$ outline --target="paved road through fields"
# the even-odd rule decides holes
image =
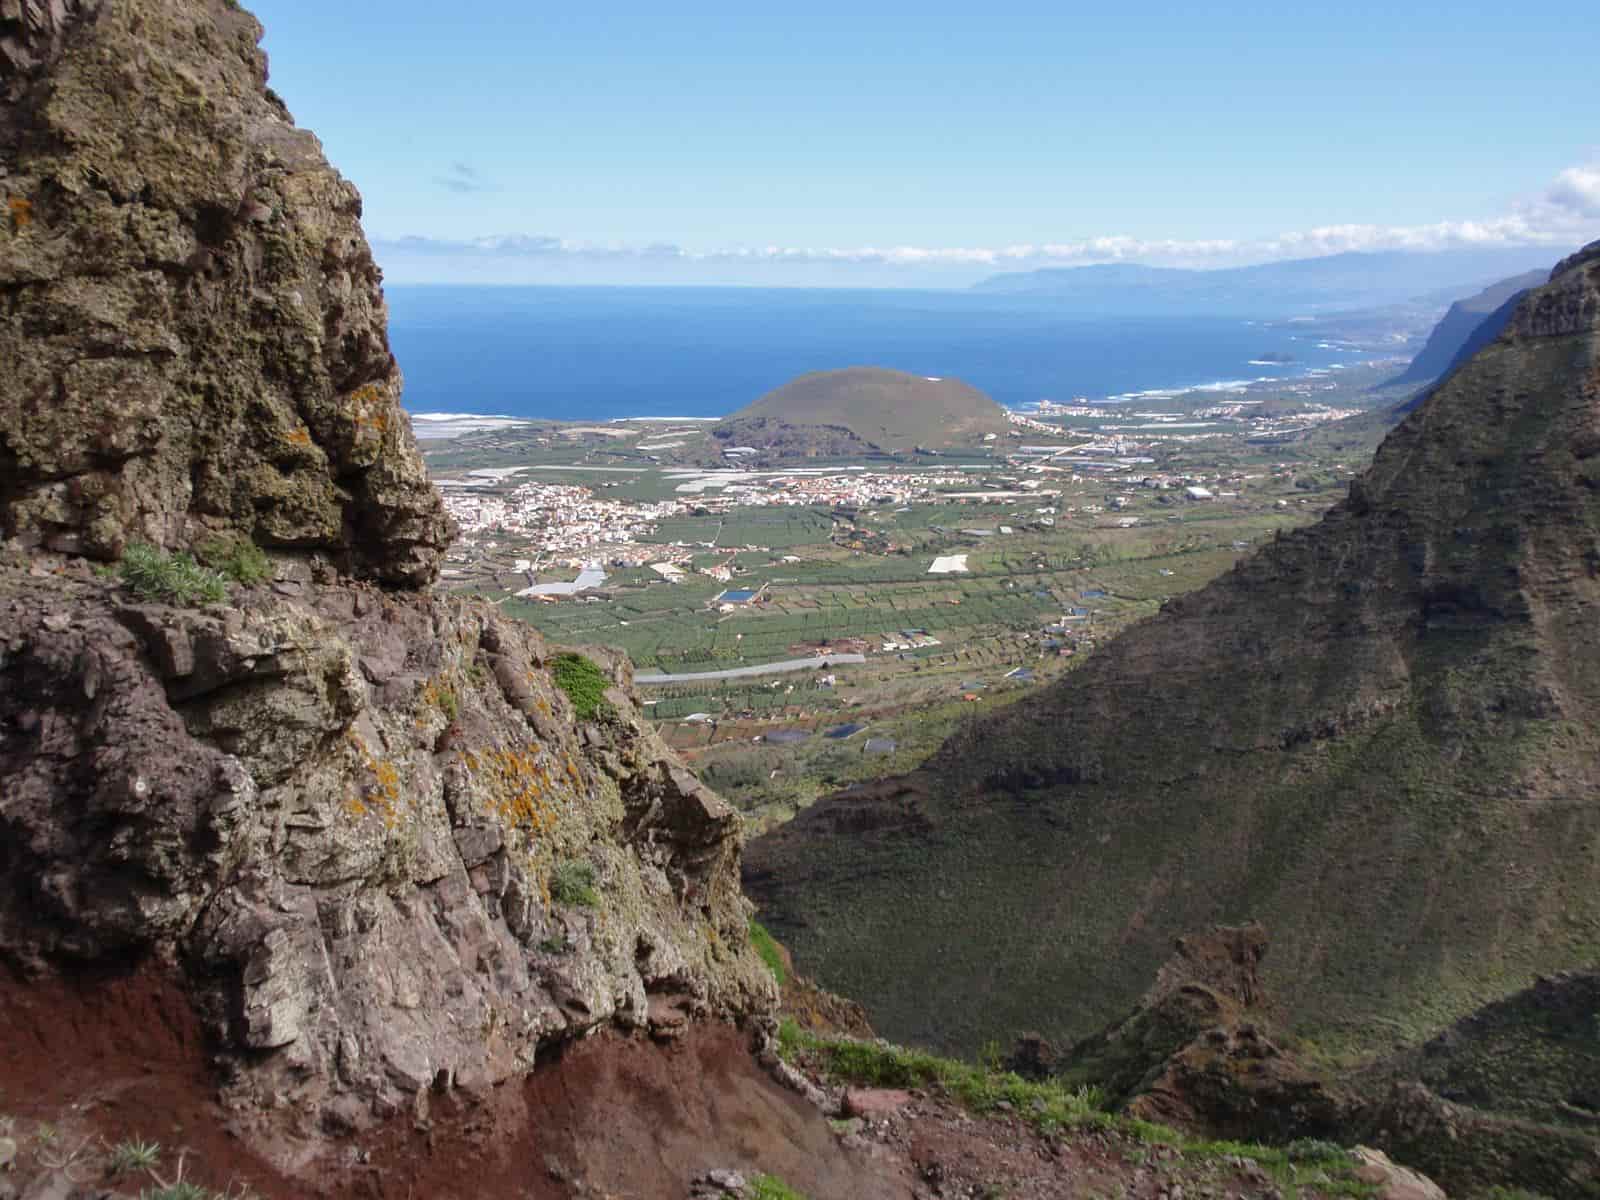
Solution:
[[[635,674],[636,684],[685,683],[765,675],[824,668],[839,665],[858,664],[866,662],[865,656],[859,653],[840,653],[782,661],[768,664],[747,666],[703,673],[679,673]]]

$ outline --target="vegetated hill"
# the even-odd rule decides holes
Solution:
[[[974,285],[976,291],[1051,299],[1066,307],[1123,314],[1227,313],[1282,316],[1290,313],[1378,307],[1448,288],[1456,295],[1487,280],[1525,271],[1548,262],[1548,251],[1528,248],[1427,253],[1355,252],[1242,267],[1199,270],[1114,264],[1048,269],[998,275]]]
[[[1217,927],[1176,940],[1176,951],[1139,1002],[1102,1030],[1064,1050],[1029,1037],[1011,1057],[1018,1068],[1050,1073],[1070,1087],[1097,1086],[1114,1107],[1132,1116],[1165,1123],[1208,1137],[1288,1143],[1298,1138],[1377,1146],[1446,1186],[1452,1196],[1482,1196],[1504,1187],[1526,1188],[1538,1196],[1600,1199],[1600,1032],[1593,1021],[1600,998],[1600,970],[1569,972],[1539,979],[1534,986],[1474,1011],[1421,1046],[1352,1067],[1339,1067],[1282,1036],[1275,1004],[1261,977],[1262,962],[1270,960],[1268,930],[1255,923],[1244,927]]]
[[[1527,294],[1507,329],[1386,438],[1371,468],[1320,524],[1281,537],[1202,590],[1173,600],[1033,700],[964,729],[916,775],[824,801],[748,849],[745,879],[767,923],[823,985],[862,1001],[882,1034],[965,1048],[1027,1028],[1066,1038],[1087,1033],[1136,999],[1177,935],[1214,921],[1265,920],[1277,941],[1263,974],[1297,1029],[1364,1046],[1419,1036],[1545,972],[1600,958],[1600,625],[1600,243],[1561,264],[1549,285]]]
[[[932,379],[883,368],[855,367],[805,374],[739,410],[713,428],[713,436],[731,446],[746,445],[784,455],[835,455],[866,451],[904,454],[917,448],[942,449],[980,444],[986,435],[1005,436],[1009,427],[1004,410],[984,393],[956,379]]]
[[[1547,281],[1547,272],[1537,269],[1498,282],[1471,297],[1454,302],[1432,331],[1423,347],[1402,373],[1382,385],[1387,386],[1424,383],[1444,376],[1498,336],[1509,320],[1522,293]]]

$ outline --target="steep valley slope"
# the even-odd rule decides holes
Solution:
[[[745,879],[767,922],[823,984],[859,999],[885,1035],[968,1051],[1031,1028],[1053,1037],[1080,1037],[1127,1010],[1180,935],[1215,922],[1265,921],[1275,940],[1263,976],[1293,1026],[1329,1052],[1387,1047],[1419,1037],[1547,972],[1600,958],[1600,630],[1600,243],[1561,263],[1547,285],[1528,294],[1504,333],[1456,373],[1388,437],[1369,470],[1319,525],[1283,536],[1201,591],[1174,600],[1037,697],[956,734],[919,773],[828,799],[748,848]]]
[[[260,26],[232,0],[23,0],[0,5],[0,631],[0,1197],[59,1200],[130,1197],[756,1197],[755,1171],[777,1171],[816,1200],[923,1200],[937,1196],[1326,1199],[1376,1191],[1344,1151],[1202,1146],[1092,1109],[1090,1097],[871,1043],[778,1029],[779,985],[751,942],[740,817],[667,750],[639,714],[627,661],[604,648],[557,649],[489,604],[431,591],[452,532],[412,441],[358,196],[267,86]],[[1589,498],[1600,442],[1594,411],[1597,246],[1535,296],[1467,378],[1477,390],[1423,407],[1322,531],[1296,534],[1118,644],[1038,706],[979,725],[945,748],[927,775],[829,802],[765,848],[754,872],[807,958],[859,981],[893,1033],[917,1027],[951,1045],[1010,1028],[1087,1025],[1126,1004],[1195,915],[1256,907],[1280,922],[1274,986],[1300,1014],[1420,1021],[1593,948],[1592,593],[1600,556]],[[1425,1068],[1470,1092],[1529,1004],[1562,1031],[1592,993],[1584,978],[1492,1012]],[[1593,1093],[1592,1062],[1572,1056],[1557,1088],[1524,1088],[1519,1103],[1541,1117]],[[812,994],[811,1017],[862,1027],[854,1009]],[[815,879],[836,911],[806,904]]]
[[[1530,271],[1498,282],[1467,298],[1453,303],[1429,335],[1423,347],[1402,372],[1383,386],[1419,385],[1444,377],[1457,365],[1469,358],[1501,332],[1524,291],[1548,282],[1544,271]]]

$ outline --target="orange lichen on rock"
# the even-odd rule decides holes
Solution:
[[[486,777],[495,811],[506,822],[534,834],[545,834],[554,829],[557,819],[553,779],[539,749],[494,747],[480,755],[467,752],[462,758],[470,772]]]
[[[32,202],[25,198],[19,197],[8,198],[7,204],[14,230],[19,232],[29,226],[33,221]]]
[[[401,797],[400,774],[394,763],[376,758],[361,737],[352,730],[345,733],[346,741],[371,778],[359,795],[351,795],[346,802],[347,811],[356,818],[364,817],[375,807],[380,811],[387,826],[393,829],[400,819],[397,810]]]

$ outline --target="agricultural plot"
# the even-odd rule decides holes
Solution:
[[[973,711],[1017,700],[1081,663],[1125,625],[1155,612],[1164,600],[1203,585],[1278,533],[1306,524],[1342,497],[1377,437],[1329,430],[1303,443],[1262,447],[1220,437],[1173,443],[1152,470],[1170,477],[1166,487],[1144,487],[1133,470],[1124,478],[1062,470],[1035,473],[1033,495],[996,496],[992,490],[1018,491],[1029,463],[974,455],[971,470],[944,490],[981,493],[975,497],[878,503],[876,490],[801,506],[739,506],[715,490],[687,496],[676,489],[685,478],[613,442],[574,446],[555,438],[532,458],[540,470],[518,478],[584,487],[602,501],[680,503],[622,554],[603,555],[607,581],[593,593],[548,604],[513,596],[524,573],[572,578],[587,549],[513,569],[536,548],[483,537],[468,556],[470,586],[537,627],[554,645],[606,645],[629,654],[640,673],[693,674],[756,667],[816,655],[815,671],[640,686],[661,735],[757,823],[782,819],[831,787],[911,768]],[[455,470],[514,465],[510,443],[432,459]],[[869,471],[950,471],[956,464],[944,457],[922,463],[867,464]],[[1194,473],[1204,479],[1215,500],[1192,503],[1175,481]],[[934,558],[960,555],[966,571],[930,575]],[[648,565],[669,558],[686,572],[675,584]],[[830,647],[867,656],[859,665],[827,662]],[[861,725],[857,734],[834,741],[822,733],[845,724]]]

